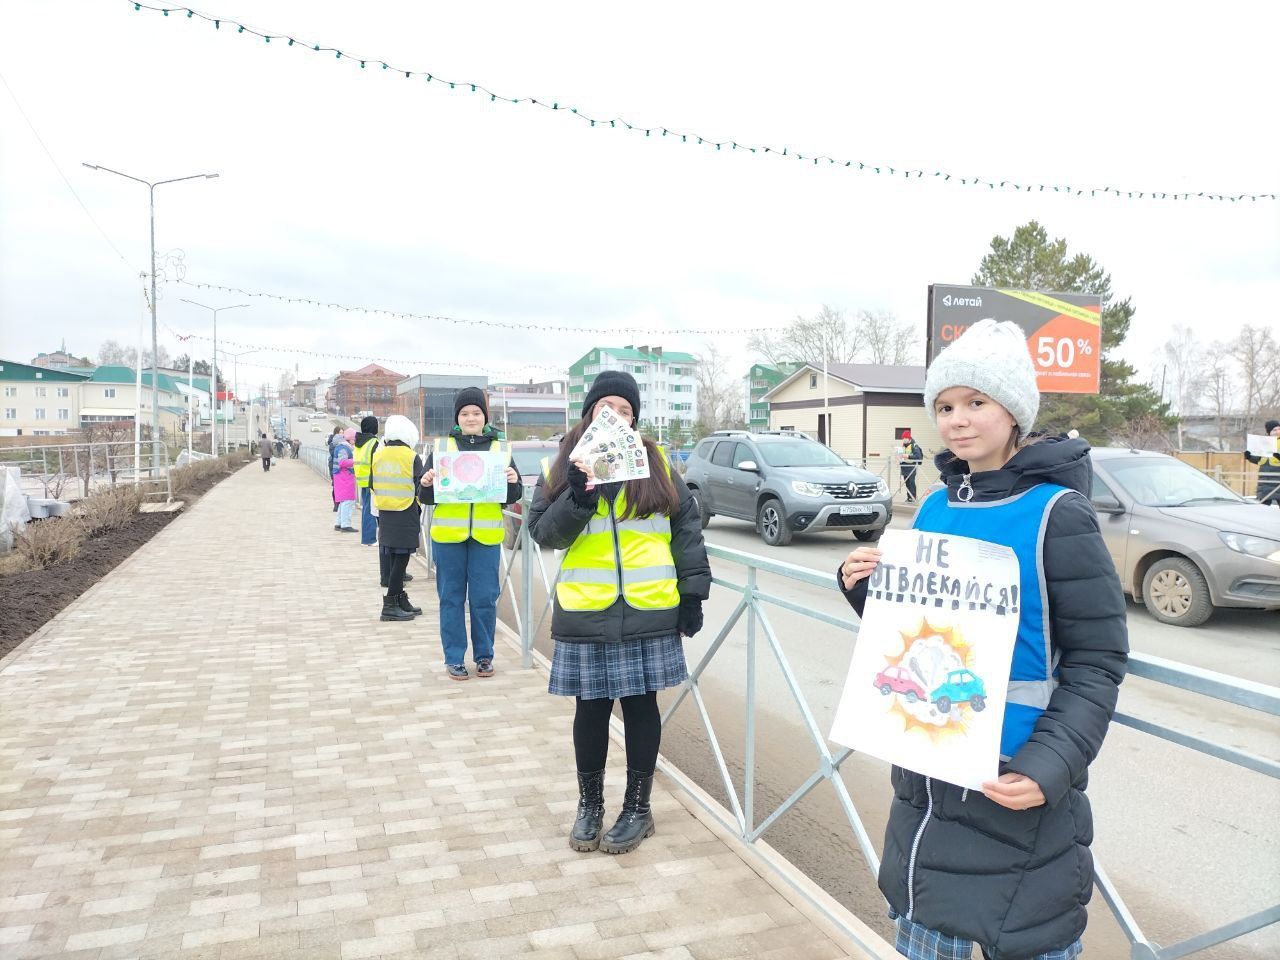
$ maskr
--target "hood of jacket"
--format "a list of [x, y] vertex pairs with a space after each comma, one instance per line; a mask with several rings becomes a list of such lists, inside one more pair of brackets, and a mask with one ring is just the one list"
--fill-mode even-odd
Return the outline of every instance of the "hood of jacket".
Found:
[[355, 439], [355, 446], [358, 448], [362, 447], [371, 439], [376, 439], [377, 433], [357, 432]]
[[478, 435], [464, 435], [459, 428], [455, 427], [450, 431], [449, 435], [455, 442], [459, 450], [487, 451], [496, 440], [500, 440], [500, 436], [496, 432], [487, 430], [483, 433]]
[[947, 488], [949, 500], [954, 500], [965, 475], [969, 475], [975, 501], [984, 501], [1000, 499], [1019, 493], [1040, 483], [1056, 484], [1081, 493], [1088, 498], [1091, 494], [1093, 473], [1087, 441], [1079, 438], [1045, 437], [1019, 450], [1001, 469], [971, 474], [968, 463], [946, 450], [935, 458], [935, 464]]

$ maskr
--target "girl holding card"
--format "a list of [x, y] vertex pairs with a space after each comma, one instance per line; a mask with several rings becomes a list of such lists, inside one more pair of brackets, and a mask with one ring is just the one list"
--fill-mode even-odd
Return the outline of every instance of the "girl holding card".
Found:
[[[1039, 409], [1039, 392], [1024, 333], [1015, 324], [981, 320], [938, 355], [926, 374], [925, 403], [948, 449], [936, 459], [945, 486], [926, 497], [915, 519], [915, 529], [968, 536], [1011, 547], [1018, 556], [1023, 600], [1002, 727], [1000, 776], [977, 793], [894, 766], [894, 791], [878, 882], [898, 926], [897, 950], [913, 960], [969, 959], [975, 942], [988, 960], [1072, 960], [1079, 955], [1093, 883], [1091, 810], [1084, 794], [1090, 764], [1102, 746], [1126, 669], [1128, 647], [1125, 599], [1089, 499], [1092, 475], [1087, 442], [1076, 438], [1027, 439]], [[867, 597], [867, 579], [881, 556], [874, 547], [854, 549], [838, 571], [840, 586], [860, 615]]]
[[[703, 624], [702, 606], [712, 583], [697, 504], [683, 481], [652, 441], [641, 438], [649, 463], [649, 477], [611, 483], [590, 483], [587, 463], [570, 455], [607, 407], [634, 431], [640, 410], [639, 388], [633, 376], [621, 371], [605, 371], [597, 375], [584, 401], [582, 421], [566, 434], [554, 462], [544, 463], [528, 518], [531, 537], [542, 546], [566, 551], [555, 595], [552, 629], [555, 645], [549, 692], [577, 698], [573, 732], [579, 794], [578, 812], [568, 841], [574, 850], [624, 853], [635, 849], [655, 831], [649, 800], [662, 733], [656, 691], [682, 683], [689, 678], [680, 637], [695, 635]], [[622, 811], [612, 828], [603, 833], [604, 781], [613, 701], [620, 700], [625, 727], [627, 772]]]

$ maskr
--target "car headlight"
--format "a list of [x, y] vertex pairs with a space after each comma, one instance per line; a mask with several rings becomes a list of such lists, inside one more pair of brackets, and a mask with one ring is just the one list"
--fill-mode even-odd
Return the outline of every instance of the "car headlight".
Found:
[[825, 495], [826, 491], [822, 485], [803, 481], [792, 481], [791, 484], [793, 490], [800, 495], [812, 497], [820, 497]]
[[1220, 539], [1231, 549], [1237, 552], [1270, 560], [1280, 563], [1280, 542], [1272, 539], [1234, 532], [1219, 532]]
[[889, 486], [884, 478], [879, 478], [877, 481], [877, 488], [876, 486], [877, 495], [886, 496], [889, 494]]

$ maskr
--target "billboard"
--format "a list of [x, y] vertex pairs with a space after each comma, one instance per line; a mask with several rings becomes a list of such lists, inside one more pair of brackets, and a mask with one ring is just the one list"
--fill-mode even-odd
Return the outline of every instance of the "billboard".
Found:
[[1092, 294], [1054, 293], [996, 288], [934, 284], [929, 286], [927, 341], [927, 362], [931, 363], [938, 353], [973, 324], [984, 318], [1013, 322], [1023, 329], [1036, 374], [1041, 393], [1099, 393], [1101, 353], [1101, 296]]

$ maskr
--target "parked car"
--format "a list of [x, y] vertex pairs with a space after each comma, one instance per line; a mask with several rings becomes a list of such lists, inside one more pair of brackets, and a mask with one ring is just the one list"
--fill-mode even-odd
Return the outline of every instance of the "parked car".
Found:
[[949, 670], [945, 681], [930, 693], [929, 698], [941, 713], [949, 713], [953, 705], [967, 702], [974, 711], [982, 711], [985, 707], [985, 688], [981, 679], [967, 669]]
[[[559, 442], [536, 440], [512, 441], [512, 456], [526, 494], [530, 494], [541, 472], [541, 463], [544, 458], [555, 458], [560, 446]], [[519, 536], [519, 522], [510, 513], [522, 516], [524, 502], [518, 502], [506, 508], [509, 514], [504, 516], [505, 544], [508, 550], [518, 549], [520, 541]]]
[[1182, 626], [1199, 626], [1222, 607], [1280, 609], [1280, 511], [1241, 497], [1197, 469], [1173, 457], [1155, 452], [1114, 448], [1096, 448], [1091, 453], [1094, 472], [1091, 498], [1103, 535], [1125, 591], [1142, 603], [1156, 620]]
[[902, 694], [908, 702], [912, 703], [926, 699], [925, 690], [911, 676], [907, 670], [900, 666], [888, 666], [874, 677], [873, 685], [885, 696], [895, 693]]
[[322, 432], [322, 428], [318, 425], [313, 424], [310, 429], [311, 432], [318, 432], [316, 433]]
[[698, 502], [704, 529], [713, 516], [720, 515], [754, 521], [760, 537], [770, 546], [785, 546], [795, 533], [832, 529], [849, 530], [860, 541], [876, 541], [892, 518], [892, 499], [885, 480], [866, 470], [851, 466], [822, 443], [790, 430], [749, 433], [742, 431], [718, 431], [699, 442], [687, 459], [685, 480]]
[[297, 422], [307, 422], [308, 418], [307, 414], [300, 414], [297, 418]]

